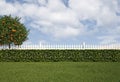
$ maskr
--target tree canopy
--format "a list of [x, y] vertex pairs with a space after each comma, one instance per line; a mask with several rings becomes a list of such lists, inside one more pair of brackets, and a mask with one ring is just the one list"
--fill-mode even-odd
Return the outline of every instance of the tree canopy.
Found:
[[7, 15], [1, 16], [0, 19], [0, 45], [9, 45], [9, 49], [11, 44], [18, 45], [20, 45], [25, 41], [27, 40], [27, 35], [28, 37], [29, 30], [26, 29], [25, 25], [20, 22], [20, 18], [16, 16], [17, 17], [13, 17], [10, 15], [8, 16]]

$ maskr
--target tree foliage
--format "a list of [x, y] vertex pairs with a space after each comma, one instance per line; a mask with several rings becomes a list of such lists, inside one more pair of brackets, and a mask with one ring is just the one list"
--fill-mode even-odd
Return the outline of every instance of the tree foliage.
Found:
[[9, 45], [9, 49], [11, 44], [18, 45], [20, 45], [25, 41], [27, 40], [27, 35], [28, 37], [29, 30], [26, 29], [25, 25], [20, 22], [20, 18], [18, 17], [12, 17], [10, 14], [9, 16], [6, 15], [2, 16], [0, 18], [0, 45]]

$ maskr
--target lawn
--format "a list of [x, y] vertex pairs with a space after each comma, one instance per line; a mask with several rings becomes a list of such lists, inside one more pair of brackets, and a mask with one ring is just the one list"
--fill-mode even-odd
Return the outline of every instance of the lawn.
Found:
[[120, 82], [120, 63], [108, 62], [36, 62], [38, 63], [32, 62], [0, 62], [0, 82]]

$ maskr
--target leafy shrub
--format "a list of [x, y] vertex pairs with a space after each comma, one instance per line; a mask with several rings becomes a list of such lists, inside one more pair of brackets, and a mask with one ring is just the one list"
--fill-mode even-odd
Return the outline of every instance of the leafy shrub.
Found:
[[80, 61], [85, 62], [120, 62], [120, 50], [0, 50], [0, 61], [3, 62], [52, 62], [65, 61], [80, 62]]

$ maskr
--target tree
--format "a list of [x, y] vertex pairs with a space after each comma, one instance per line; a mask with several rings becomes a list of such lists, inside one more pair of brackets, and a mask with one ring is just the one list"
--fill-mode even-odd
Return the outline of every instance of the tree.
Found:
[[9, 16], [5, 15], [3, 16], [1, 16], [0, 19], [0, 45], [8, 45], [10, 50], [11, 46], [11, 44], [16, 45], [22, 45], [23, 42], [27, 40], [27, 35], [28, 37], [29, 30], [27, 30], [24, 24], [20, 23], [20, 18], [18, 17], [12, 17], [10, 14]]

